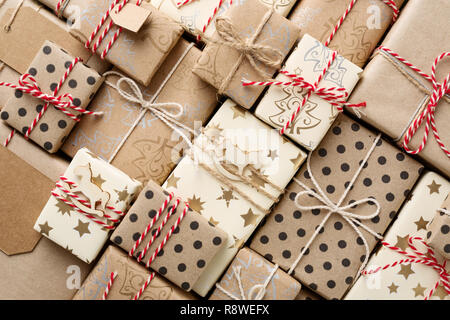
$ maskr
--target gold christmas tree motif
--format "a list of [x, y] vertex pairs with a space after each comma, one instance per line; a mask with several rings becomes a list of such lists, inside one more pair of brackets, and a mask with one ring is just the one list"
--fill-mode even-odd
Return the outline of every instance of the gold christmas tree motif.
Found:
[[197, 198], [195, 194], [194, 194], [192, 198], [188, 198], [188, 201], [190, 208], [194, 210], [199, 213], [202, 213], [204, 201], [201, 201], [200, 197]]
[[64, 214], [66, 214], [71, 217], [70, 212], [74, 209], [66, 203], [58, 199], [57, 202], [57, 204], [55, 205], [57, 208], [57, 212], [62, 214], [64, 217]]
[[393, 281], [391, 285], [387, 287], [389, 289], [389, 293], [391, 294], [394, 293], [398, 293], [397, 290], [400, 287], [396, 285], [395, 284]]
[[233, 191], [231, 190], [226, 190], [225, 188], [221, 187], [222, 191], [222, 195], [215, 200], [225, 200], [227, 208], [228, 208], [231, 200], [237, 200], [238, 198], [233, 195]]
[[412, 266], [411, 264], [403, 265], [404, 264], [400, 265], [400, 272], [399, 270], [398, 275], [402, 275], [406, 278], [407, 280], [410, 275], [416, 273], [412, 270]]
[[434, 179], [431, 184], [426, 186], [428, 187], [430, 191], [430, 195], [434, 193], [435, 193], [439, 194], [439, 190], [442, 185], [441, 184], [437, 184]]

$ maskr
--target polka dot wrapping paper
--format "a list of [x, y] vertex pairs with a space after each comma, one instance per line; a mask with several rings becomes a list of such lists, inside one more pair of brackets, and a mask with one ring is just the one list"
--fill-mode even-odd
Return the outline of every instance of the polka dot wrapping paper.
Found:
[[[227, 234], [193, 210], [189, 210], [180, 224], [175, 230], [160, 252], [152, 262], [150, 267], [166, 278], [186, 291], [191, 290], [202, 273], [217, 253], [227, 242]], [[111, 240], [120, 247], [129, 252], [162, 206], [168, 195], [159, 185], [150, 180], [138, 197], [125, 218], [111, 236]], [[184, 204], [181, 202], [176, 209], [176, 211], [170, 218], [146, 253], [141, 263], [146, 264], [184, 210]], [[138, 258], [160, 225], [167, 213], [172, 207], [177, 199], [173, 198], [142, 242], [135, 251], [134, 256]]]
[[[116, 272], [117, 275], [112, 285], [108, 295], [108, 299], [115, 300], [131, 300], [139, 290], [151, 272], [134, 260], [129, 258], [125, 252], [111, 244], [106, 250], [73, 298], [73, 300], [101, 300], [106, 287], [110, 278], [111, 272]], [[163, 278], [157, 275], [143, 293], [139, 300], [191, 300], [195, 298], [188, 293], [182, 290]]]
[[439, 210], [437, 211], [433, 220], [428, 226], [427, 239], [428, 244], [430, 245], [449, 261], [450, 259], [450, 216], [448, 213], [450, 209], [450, 194], [449, 194], [439, 209], [446, 210], [446, 212]]
[[[352, 284], [362, 263], [365, 259], [366, 252], [363, 240], [343, 217], [334, 212], [322, 227], [293, 271], [293, 276], [306, 286], [327, 299], [340, 299]], [[420, 173], [422, 166], [388, 143], [381, 139], [376, 144], [366, 163], [342, 203], [343, 206], [367, 198], [376, 200], [380, 207], [380, 213], [369, 220], [360, 221], [376, 233], [383, 234], [412, 188]], [[317, 149], [311, 154], [311, 174], [304, 165], [295, 177], [308, 187], [318, 191], [312, 182], [311, 175], [316, 179], [318, 185], [331, 202], [336, 205], [375, 141], [377, 136], [341, 113]], [[296, 200], [297, 193], [306, 190], [296, 182], [292, 182], [288, 187], [283, 198], [254, 236], [250, 247], [274, 263], [278, 263], [282, 269], [289, 270], [329, 211], [325, 208], [299, 209], [295, 201], [304, 206], [320, 206], [324, 204], [310, 195], [303, 195]], [[346, 209], [347, 212], [367, 217], [376, 211], [375, 202], [368, 201]], [[376, 238], [360, 226], [361, 235], [366, 239], [370, 252], [375, 247]]]
[[[35, 78], [41, 91], [48, 94], [53, 94], [61, 79], [75, 58], [50, 41], [46, 41], [34, 58], [27, 72]], [[52, 154], [58, 150], [69, 134], [76, 122], [61, 111], [50, 105], [47, 110], [31, 132], [29, 138]], [[44, 106], [45, 101], [18, 90], [11, 90], [9, 98], [0, 115], [1, 119], [24, 135], [35, 118]], [[104, 79], [97, 72], [78, 61], [58, 91], [57, 95], [72, 94], [74, 106], [86, 108]], [[79, 115], [78, 111], [72, 109], [68, 110], [75, 115]]]
[[[397, 265], [372, 275], [361, 276], [348, 293], [344, 299], [352, 300], [356, 299], [383, 300], [389, 299], [396, 300], [423, 300], [439, 279], [438, 272], [432, 267], [416, 263]], [[385, 236], [385, 241], [392, 245], [412, 253], [408, 243], [408, 237], [420, 237], [426, 241], [427, 226], [433, 218], [437, 210], [442, 207], [442, 203], [450, 191], [450, 183], [444, 178], [433, 172], [427, 172], [419, 181], [405, 203], [394, 222]], [[386, 266], [407, 257], [384, 246], [374, 252], [365, 270], [369, 270]], [[436, 300], [446, 300], [450, 298], [441, 284], [434, 292], [431, 299]], [[441, 264], [444, 260], [437, 250], [434, 250], [437, 259]], [[413, 243], [423, 253], [425, 248], [422, 244]], [[447, 262], [447, 272], [450, 269]]]

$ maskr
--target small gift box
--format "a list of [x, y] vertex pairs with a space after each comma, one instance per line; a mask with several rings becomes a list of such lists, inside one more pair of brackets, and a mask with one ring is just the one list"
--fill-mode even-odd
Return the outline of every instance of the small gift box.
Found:
[[392, 1], [396, 6], [388, 5], [384, 1], [376, 0], [362, 0], [356, 1], [344, 20], [331, 39], [330, 38], [340, 19], [348, 10], [351, 0], [332, 1], [326, 0], [303, 0], [298, 3], [289, 16], [290, 20], [300, 27], [301, 31], [301, 35], [309, 34], [323, 43], [328, 43], [329, 48], [338, 52], [344, 57], [358, 66], [363, 67], [368, 59], [388, 28], [398, 15], [398, 11], [405, 0], [396, 0]]
[[244, 247], [239, 251], [228, 269], [222, 278], [220, 282], [216, 284], [216, 288], [208, 300], [293, 300], [300, 293], [301, 285], [296, 280], [281, 270], [278, 266], [271, 263], [252, 250]]
[[[63, 151], [71, 157], [81, 148], [86, 146], [100, 157], [106, 159], [132, 177], [144, 183], [151, 179], [162, 184], [180, 159], [182, 149], [188, 145], [184, 138], [180, 135], [180, 131], [190, 138], [191, 131], [195, 126], [195, 121], [205, 122], [214, 110], [217, 104], [215, 89], [203, 81], [191, 71], [192, 66], [202, 52], [182, 38], [169, 55], [148, 87], [134, 86], [133, 80], [119, 76], [114, 73], [107, 75], [105, 82], [93, 101], [91, 105], [91, 110], [102, 111], [106, 114], [101, 117], [92, 117], [84, 119], [74, 130], [62, 147]], [[142, 96], [141, 100], [137, 95], [134, 99], [128, 100], [120, 94], [118, 87], [130, 94], [136, 95], [132, 89], [137, 87]], [[176, 117], [166, 117], [160, 114], [164, 111], [174, 113]], [[149, 104], [154, 108], [143, 108]]]
[[90, 263], [94, 260], [108, 238], [109, 233], [124, 215], [130, 203], [139, 192], [142, 184], [132, 179], [116, 168], [92, 154], [89, 150], [83, 148], [77, 152], [64, 174], [56, 184], [55, 189], [51, 192], [51, 196], [34, 225], [34, 229], [71, 252], [85, 262]]
[[450, 199], [450, 195], [447, 196], [442, 205], [437, 211], [433, 219], [427, 228], [427, 242], [444, 257], [448, 260], [450, 260]]
[[[108, 247], [99, 261], [80, 288], [77, 293], [73, 296], [73, 300], [100, 300], [104, 299], [113, 300], [130, 300], [136, 297], [136, 295], [143, 286], [151, 273], [135, 261], [131, 259], [123, 252], [119, 249], [113, 246]], [[187, 293], [157, 275], [149, 286], [147, 285], [139, 297], [140, 300], [191, 300], [196, 298]], [[116, 274], [111, 282], [111, 273]]]
[[417, 179], [422, 168], [418, 163], [404, 154], [372, 132], [341, 114], [316, 150], [309, 155], [307, 163], [300, 171], [287, 189], [283, 198], [274, 209], [264, 225], [254, 236], [250, 247], [286, 271], [315, 292], [328, 299], [340, 299], [353, 282], [360, 268], [367, 260], [377, 241], [387, 228]]
[[210, 262], [227, 241], [227, 234], [193, 210], [186, 211], [190, 204], [183, 206], [178, 199], [174, 199], [173, 195], [169, 194], [153, 181], [149, 181], [129, 211], [128, 218], [123, 221], [111, 237], [112, 241], [141, 261], [175, 284], [187, 291], [193, 287]]
[[255, 101], [262, 92], [263, 88], [259, 86], [251, 87], [243, 87], [242, 78], [253, 79], [268, 78], [273, 75], [297, 40], [300, 30], [291, 22], [256, 0], [249, 0], [238, 6], [233, 6], [222, 16], [216, 19], [215, 24], [216, 30], [213, 36], [206, 40], [207, 44], [201, 56], [194, 67], [193, 72], [218, 89], [219, 93], [227, 95], [240, 105], [248, 109], [253, 105]]
[[295, 300], [310, 300], [308, 301], [315, 300], [323, 300], [323, 298], [318, 295], [310, 290], [306, 288], [302, 288], [302, 289], [298, 295], [296, 296]]
[[[362, 76], [362, 80], [355, 89], [349, 101], [358, 101], [362, 99], [368, 104], [364, 109], [365, 115], [362, 119], [389, 136], [409, 152], [416, 154], [423, 160], [450, 177], [450, 162], [448, 150], [450, 143], [450, 127], [447, 122], [450, 117], [450, 93], [440, 96], [446, 91], [444, 87], [440, 94], [433, 89], [433, 76], [437, 83], [437, 91], [449, 72], [450, 59], [440, 54], [450, 51], [450, 33], [444, 32], [440, 37], [430, 37], [437, 30], [444, 30], [449, 26], [450, 4], [447, 0], [427, 1], [413, 0], [408, 2], [404, 8], [400, 17], [388, 33], [382, 45], [368, 64]], [[428, 107], [431, 107], [432, 113], [428, 117]], [[434, 128], [428, 133], [428, 127]], [[421, 44], [419, 50], [417, 44]], [[447, 151], [441, 150], [446, 147]]]
[[[425, 241], [427, 232], [427, 224], [432, 220], [435, 213], [441, 206], [442, 202], [450, 191], [450, 183], [440, 176], [432, 172], [428, 172], [421, 179], [414, 189], [411, 196], [399, 212], [397, 220], [391, 226], [384, 239], [383, 244], [372, 256], [367, 267], [363, 272], [369, 274], [361, 276], [351, 289], [346, 296], [346, 300], [358, 300], [362, 299], [377, 300], [393, 300], [434, 299], [449, 300], [450, 296], [443, 285], [439, 273], [443, 271], [442, 275], [445, 276], [445, 260], [438, 252], [426, 247]], [[449, 269], [447, 264], [447, 278]], [[441, 283], [436, 287], [438, 281]]]
[[199, 213], [212, 223], [228, 233], [228, 240], [226, 246], [222, 248], [210, 263], [193, 288], [194, 291], [204, 296], [218, 280], [239, 249], [250, 236], [274, 203], [278, 201], [280, 195], [305, 158], [305, 153], [248, 112], [235, 104], [231, 100], [227, 100], [210, 121], [203, 133], [196, 138], [190, 153], [183, 158], [163, 185], [168, 192], [172, 191], [189, 202], [191, 208]]
[[[270, 125], [276, 128], [283, 128], [289, 120], [299, 105], [307, 98], [307, 101], [284, 133], [292, 139], [309, 150], [314, 150], [323, 138], [338, 114], [338, 106], [313, 93], [308, 99], [308, 89], [299, 86], [300, 82], [296, 82], [288, 75], [300, 77], [310, 85], [317, 82], [332, 55], [332, 51], [310, 36], [305, 34], [295, 50], [290, 55], [286, 62], [283, 70], [286, 74], [280, 73], [274, 81], [268, 83], [273, 83], [257, 107], [255, 115]], [[349, 96], [358, 80], [361, 69], [338, 54], [329, 68], [325, 76], [318, 84], [318, 88], [343, 88]], [[336, 98], [333, 102], [343, 104], [346, 99]], [[281, 82], [286, 85], [275, 86], [275, 82]]]
[[1, 119], [20, 132], [34, 141], [50, 153], [56, 152], [62, 144], [79, 118], [80, 113], [90, 113], [80, 106], [87, 106], [104, 79], [97, 72], [85, 65], [77, 58], [71, 57], [67, 52], [50, 42], [46, 41], [30, 65], [27, 74], [22, 75], [18, 85], [7, 84], [7, 86], [15, 88], [0, 115]]

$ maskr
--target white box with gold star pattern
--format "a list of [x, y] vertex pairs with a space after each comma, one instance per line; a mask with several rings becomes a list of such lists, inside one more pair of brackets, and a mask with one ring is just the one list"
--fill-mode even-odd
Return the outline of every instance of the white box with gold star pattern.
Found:
[[[417, 263], [403, 263], [371, 275], [360, 277], [344, 299], [351, 300], [358, 300], [362, 299], [375, 300], [401, 300], [424, 299], [439, 280], [439, 275], [432, 267]], [[435, 173], [429, 172], [424, 175], [416, 186], [411, 196], [404, 205], [394, 223], [383, 240], [412, 254], [408, 242], [409, 237], [420, 237], [426, 240], [427, 226], [432, 220], [439, 208], [450, 191], [450, 183]], [[366, 269], [370, 270], [387, 265], [408, 257], [382, 246], [371, 258]], [[450, 298], [441, 284], [434, 292], [431, 299], [449, 300]], [[441, 263], [445, 260], [435, 250], [437, 262]], [[414, 242], [419, 250], [424, 251], [424, 245]], [[446, 269], [450, 270], [450, 264]]]
[[34, 229], [53, 241], [87, 263], [91, 263], [97, 256], [108, 238], [109, 230], [76, 209], [81, 209], [88, 213], [92, 211], [83, 206], [83, 200], [88, 200], [95, 203], [94, 211], [100, 215], [93, 213], [89, 215], [95, 219], [113, 225], [106, 220], [105, 215], [108, 215], [115, 219], [120, 217], [111, 208], [125, 212], [130, 203], [139, 192], [142, 186], [140, 182], [130, 178], [126, 174], [94, 155], [88, 149], [84, 148], [78, 151], [63, 176], [75, 183], [79, 190], [75, 189], [75, 185], [69, 185], [63, 181], [58, 182], [63, 188], [78, 196], [80, 201], [74, 201], [59, 189], [55, 187], [54, 192], [66, 199], [67, 203], [51, 195], [35, 224]]

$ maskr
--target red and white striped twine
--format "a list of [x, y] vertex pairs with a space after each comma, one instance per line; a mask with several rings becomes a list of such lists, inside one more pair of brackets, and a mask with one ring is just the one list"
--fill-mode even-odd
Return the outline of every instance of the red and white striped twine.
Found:
[[[402, 264], [408, 264], [417, 263], [432, 267], [439, 275], [439, 279], [429, 292], [424, 299], [429, 300], [441, 283], [446, 291], [450, 296], [450, 274], [446, 270], [446, 260], [441, 264], [437, 261], [434, 250], [420, 237], [409, 237], [408, 242], [409, 246], [412, 250], [413, 254], [406, 252], [400, 248], [383, 241], [382, 245], [407, 257], [408, 258], [399, 260], [387, 265], [370, 270], [364, 270], [360, 273], [363, 275], [370, 275], [396, 266]], [[415, 240], [425, 246], [427, 253], [420, 252], [414, 244]]]
[[[388, 48], [382, 46], [377, 49], [386, 52], [416, 72], [431, 83], [433, 87], [433, 90], [429, 102], [427, 106], [412, 123], [406, 133], [402, 145], [405, 151], [410, 154], [418, 154], [424, 149], [427, 143], [430, 130], [430, 126], [437, 143], [444, 153], [450, 158], [450, 152], [441, 139], [435, 123], [435, 110], [439, 102], [444, 96], [450, 92], [450, 72], [441, 85], [436, 80], [436, 69], [439, 62], [445, 58], [450, 57], [450, 52], [444, 52], [435, 59], [431, 69], [432, 71], [430, 76], [407, 60], [403, 58]], [[408, 145], [424, 121], [426, 118], [424, 134], [420, 146], [415, 150], [410, 149]]]
[[106, 288], [105, 289], [104, 294], [103, 292], [102, 300], [106, 300], [108, 296], [115, 279], [117, 276], [117, 272], [111, 272], [109, 281]]

